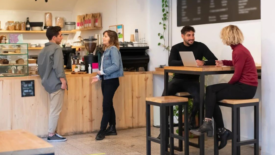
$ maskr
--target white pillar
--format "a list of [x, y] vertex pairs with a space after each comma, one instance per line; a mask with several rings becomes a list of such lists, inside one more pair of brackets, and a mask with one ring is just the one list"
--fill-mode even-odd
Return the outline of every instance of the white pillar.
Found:
[[275, 0], [262, 0], [261, 2], [262, 18], [261, 16], [262, 28], [262, 38], [261, 36], [262, 44], [262, 125], [262, 151], [261, 149], [262, 155], [275, 155], [275, 131], [274, 133], [275, 125], [275, 62], [275, 29], [274, 31], [275, 25], [275, 10], [274, 8], [275, 4]]

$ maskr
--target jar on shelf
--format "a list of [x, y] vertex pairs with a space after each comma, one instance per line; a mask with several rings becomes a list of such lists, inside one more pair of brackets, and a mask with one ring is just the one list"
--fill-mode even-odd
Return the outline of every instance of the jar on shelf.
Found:
[[15, 30], [20, 30], [20, 24], [17, 20], [17, 22], [15, 22]]
[[25, 31], [26, 29], [26, 23], [24, 22], [22, 22], [20, 23], [21, 27], [21, 31]]
[[64, 30], [69, 31], [77, 29], [76, 28], [76, 23], [74, 22], [65, 22], [65, 26]]

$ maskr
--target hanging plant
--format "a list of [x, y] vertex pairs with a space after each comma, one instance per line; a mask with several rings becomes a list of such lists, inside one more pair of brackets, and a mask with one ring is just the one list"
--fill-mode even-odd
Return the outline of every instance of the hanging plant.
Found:
[[159, 41], [158, 46], [160, 46], [164, 48], [165, 51], [166, 49], [169, 53], [170, 49], [169, 45], [166, 45], [166, 41], [165, 43], [166, 39], [165, 36], [164, 36], [167, 29], [168, 21], [168, 16], [169, 12], [167, 11], [169, 11], [168, 0], [162, 0], [162, 21], [158, 23], [160, 24], [158, 25], [161, 25], [163, 29], [163, 32], [162, 33], [158, 33], [159, 39], [160, 37], [160, 43]]

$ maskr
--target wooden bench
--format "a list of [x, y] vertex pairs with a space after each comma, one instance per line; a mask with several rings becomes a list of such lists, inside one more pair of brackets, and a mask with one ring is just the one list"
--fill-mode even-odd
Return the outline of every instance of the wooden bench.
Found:
[[28, 132], [20, 130], [11, 130], [7, 131], [0, 131], [0, 155], [54, 155], [54, 147], [40, 138]]
[[[259, 155], [259, 99], [246, 99], [242, 100], [230, 99], [227, 99], [220, 101], [219, 105], [222, 106], [231, 107], [232, 109], [232, 135], [233, 133], [232, 142], [232, 155], [240, 155], [241, 153], [240, 146], [245, 145], [254, 144], [254, 153], [255, 155]], [[240, 119], [240, 108], [243, 107], [248, 107], [253, 105], [254, 109], [254, 139], [250, 140], [242, 141], [240, 141], [240, 126], [241, 128]], [[214, 124], [214, 155], [218, 155], [219, 154], [218, 147], [218, 143], [216, 129], [215, 122]]]
[[[174, 118], [173, 111], [173, 106], [178, 106], [182, 108], [183, 105], [185, 111], [189, 110], [188, 109], [188, 98], [183, 97], [171, 96], [165, 96], [161, 97], [150, 97], [146, 98], [146, 141], [147, 155], [151, 155], [151, 143], [152, 141], [160, 144], [161, 146], [161, 155], [165, 155], [168, 151], [168, 138], [170, 138], [170, 155], [174, 155], [174, 138], [179, 139], [179, 145], [180, 151], [182, 151], [183, 141], [184, 139], [185, 143], [185, 155], [189, 155], [189, 137], [188, 132], [185, 132], [185, 134], [183, 137], [182, 133], [182, 118], [183, 117], [179, 117], [179, 135], [175, 135], [174, 133], [173, 118]], [[150, 110], [150, 106], [152, 105], [161, 107], [160, 108], [160, 133], [161, 137], [160, 139], [151, 137]], [[170, 120], [170, 128], [168, 129], [168, 113], [167, 108], [169, 108]], [[188, 122], [188, 114], [186, 113], [184, 114], [185, 118], [185, 122]], [[185, 127], [185, 131], [189, 131], [188, 130], [188, 123], [186, 123]], [[180, 109], [179, 114], [180, 116], [182, 115], [182, 111]], [[168, 134], [168, 130], [169, 131], [170, 134]]]

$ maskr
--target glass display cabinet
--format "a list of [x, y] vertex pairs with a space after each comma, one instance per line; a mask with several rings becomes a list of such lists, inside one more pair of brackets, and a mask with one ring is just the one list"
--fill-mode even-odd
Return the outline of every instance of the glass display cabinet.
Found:
[[22, 43], [18, 43], [16, 44], [0, 44], [0, 77], [12, 77], [27, 76], [29, 75], [28, 60], [28, 44]]

